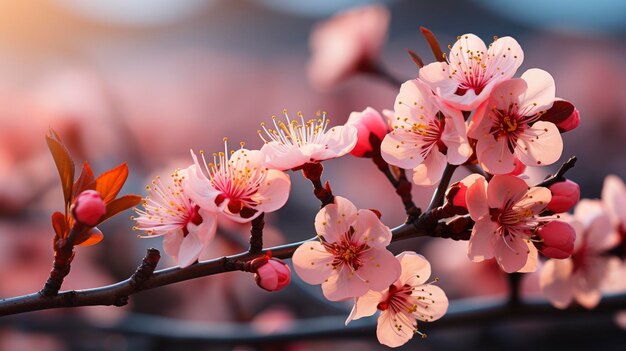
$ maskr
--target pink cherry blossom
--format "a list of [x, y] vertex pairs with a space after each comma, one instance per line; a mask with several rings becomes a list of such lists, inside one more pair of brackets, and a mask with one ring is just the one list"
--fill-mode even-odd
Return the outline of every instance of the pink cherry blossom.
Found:
[[564, 220], [568, 221], [576, 231], [576, 239], [574, 253], [571, 258], [561, 260], [549, 259], [541, 270], [540, 279], [540, 286], [543, 293], [556, 308], [566, 308], [574, 300], [584, 307], [590, 309], [596, 306], [601, 298], [601, 288], [608, 276], [610, 267], [620, 266], [611, 262], [618, 258], [608, 256], [604, 253], [617, 243], [618, 237], [613, 229], [610, 218], [599, 201], [589, 200], [582, 200], [575, 209], [574, 216], [563, 215]]
[[401, 272], [400, 262], [385, 248], [391, 242], [391, 230], [381, 222], [375, 213], [369, 210], [358, 210], [349, 200], [335, 195], [335, 202], [326, 206], [319, 211], [315, 219], [315, 225], [320, 241], [310, 241], [303, 244], [294, 252], [293, 263], [297, 274], [308, 284], [321, 284], [324, 296], [331, 301], [339, 301], [363, 295], [369, 290], [381, 291], [385, 289], [397, 279]]
[[456, 42], [450, 49], [450, 53], [447, 57], [447, 62], [435, 62], [427, 65], [420, 69], [419, 76], [431, 89], [449, 105], [461, 110], [472, 111], [488, 98], [496, 84], [513, 77], [523, 60], [524, 56], [523, 52], [516, 40], [510, 37], [505, 37], [497, 39], [487, 48], [482, 40], [473, 34], [465, 34], [458, 37]]
[[361, 69], [366, 69], [370, 66], [375, 65], [380, 51], [385, 41], [390, 17], [389, 11], [382, 5], [372, 5], [353, 9], [338, 14], [332, 18], [315, 26], [310, 38], [310, 45], [312, 56], [308, 66], [308, 76], [314, 86], [320, 89], [327, 89]]
[[390, 164], [404, 168], [414, 170], [413, 180], [417, 185], [429, 186], [437, 183], [441, 177], [447, 163], [458, 165], [466, 161], [471, 153], [471, 148], [467, 140], [465, 123], [461, 112], [444, 106], [438, 100], [431, 92], [429, 87], [419, 80], [412, 80], [404, 83], [401, 87], [395, 103], [395, 118], [392, 122], [392, 131], [385, 136], [381, 145], [381, 152], [384, 159]]
[[548, 187], [552, 194], [552, 198], [547, 208], [555, 213], [561, 213], [566, 212], [573, 208], [580, 199], [580, 189], [578, 184], [570, 180], [565, 180], [554, 184]]
[[217, 227], [217, 217], [216, 213], [200, 207], [182, 190], [189, 179], [189, 173], [193, 171], [190, 167], [186, 169], [175, 171], [171, 176], [170, 182], [164, 183], [159, 177], [146, 187], [149, 191], [149, 195], [144, 200], [143, 204], [144, 210], [135, 209], [139, 217], [132, 218], [138, 222], [133, 229], [142, 230], [149, 236], [164, 236], [163, 244], [165, 252], [175, 260], [183, 268], [188, 266], [195, 262], [203, 251], [211, 242], [215, 235]]
[[377, 310], [381, 311], [378, 321], [377, 336], [380, 343], [390, 347], [396, 347], [406, 344], [416, 333], [426, 337], [418, 329], [417, 320], [429, 322], [441, 318], [446, 312], [449, 304], [447, 297], [442, 289], [427, 282], [431, 273], [430, 263], [422, 256], [410, 251], [406, 251], [397, 256], [402, 268], [402, 272], [399, 278], [386, 289], [380, 292], [370, 290], [367, 294], [357, 298], [351, 313], [346, 322], [373, 315]]
[[[360, 157], [370, 157], [374, 149], [371, 138], [372, 135], [376, 137], [379, 144], [388, 132], [388, 126], [385, 120], [378, 111], [370, 107], [368, 107], [361, 112], [352, 112], [349, 117], [345, 125], [353, 125], [357, 130], [357, 142], [355, 147], [350, 153], [355, 156]], [[380, 144], [375, 146], [380, 148]]]
[[185, 193], [202, 208], [222, 213], [232, 220], [241, 223], [249, 222], [264, 212], [272, 212], [282, 207], [288, 199], [291, 184], [289, 176], [281, 171], [265, 167], [263, 154], [257, 150], [247, 150], [242, 147], [229, 155], [226, 138], [225, 142], [225, 151], [213, 155], [213, 162], [208, 164], [202, 151], [202, 166], [194, 153], [191, 153], [195, 164], [190, 167], [189, 180], [185, 184]]
[[541, 224], [546, 222], [537, 216], [545, 209], [551, 198], [550, 190], [543, 187], [535, 187], [529, 188], [525, 181], [517, 177], [509, 175], [495, 175], [489, 183], [481, 176], [476, 178], [467, 191], [466, 199], [470, 216], [475, 222], [469, 243], [468, 256], [473, 262], [479, 262], [495, 257], [501, 268], [506, 272], [531, 272], [536, 270], [538, 259], [537, 248], [530, 242], [534, 230]]
[[609, 175], [605, 178], [602, 190], [602, 201], [608, 213], [617, 229], [626, 241], [626, 186], [622, 180], [615, 175]]
[[87, 226], [92, 226], [98, 223], [98, 220], [106, 213], [106, 207], [102, 198], [98, 192], [94, 190], [85, 190], [77, 196], [73, 206], [72, 213], [77, 221]]
[[287, 122], [279, 121], [273, 116], [274, 129], [267, 128], [262, 123], [263, 133], [259, 130], [259, 135], [265, 143], [261, 149], [268, 167], [283, 170], [298, 168], [307, 163], [312, 163], [342, 156], [350, 152], [355, 146], [357, 142], [357, 130], [353, 125], [337, 126], [328, 129], [329, 123], [325, 112], [318, 116], [318, 119], [312, 119], [305, 122], [302, 113], [298, 113], [299, 120], [290, 120], [286, 110], [283, 110]]
[[516, 157], [527, 166], [543, 166], [551, 164], [558, 160], [563, 150], [563, 142], [558, 129], [553, 123], [540, 120], [541, 116], [552, 107], [555, 100], [555, 85], [552, 76], [548, 73], [539, 69], [530, 69], [523, 74], [521, 78], [511, 79], [500, 83], [493, 91], [489, 99], [478, 108], [468, 134], [471, 137], [477, 139], [476, 152], [478, 160], [483, 168], [491, 174], [506, 174], [514, 170], [515, 166], [514, 159]]

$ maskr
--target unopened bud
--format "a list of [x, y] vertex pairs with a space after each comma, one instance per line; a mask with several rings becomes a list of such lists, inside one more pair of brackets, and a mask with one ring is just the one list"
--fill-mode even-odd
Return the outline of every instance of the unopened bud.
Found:
[[106, 207], [104, 202], [99, 193], [94, 190], [85, 190], [77, 196], [72, 207], [72, 213], [75, 219], [80, 223], [86, 226], [95, 226], [103, 215], [106, 213]]
[[379, 112], [370, 107], [368, 107], [361, 112], [352, 112], [350, 115], [346, 125], [353, 125], [357, 130], [357, 142], [355, 147], [350, 153], [355, 156], [360, 157], [371, 157], [372, 152], [380, 147], [380, 144], [388, 131], [388, 127], [387, 124]]
[[576, 205], [580, 198], [580, 189], [578, 184], [570, 180], [565, 180], [549, 186], [552, 196], [551, 200], [547, 206], [548, 209], [555, 213], [562, 213], [568, 211]]
[[[255, 279], [257, 284], [262, 288], [268, 291], [278, 291], [282, 289], [290, 283], [291, 275], [291, 271], [288, 265], [287, 265], [281, 260], [273, 258], [265, 259], [265, 263], [256, 267]], [[262, 261], [258, 262], [262, 264]]]
[[542, 241], [536, 245], [544, 256], [557, 259], [563, 259], [571, 256], [574, 250], [574, 243], [576, 236], [575, 232], [572, 226], [562, 221], [553, 221], [541, 227], [537, 232]]

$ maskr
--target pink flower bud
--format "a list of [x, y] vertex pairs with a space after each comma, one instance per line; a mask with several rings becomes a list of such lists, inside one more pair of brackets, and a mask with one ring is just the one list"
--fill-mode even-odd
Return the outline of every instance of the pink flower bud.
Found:
[[566, 132], [572, 130], [576, 128], [580, 125], [580, 118], [578, 110], [574, 107], [574, 111], [564, 120], [556, 124], [556, 125], [559, 129], [562, 132]]
[[537, 234], [541, 237], [542, 242], [538, 244], [538, 248], [543, 255], [552, 258], [559, 259], [563, 259], [571, 256], [574, 250], [574, 243], [576, 236], [575, 232], [572, 226], [567, 223], [560, 221], [553, 221], [539, 228]]
[[[353, 150], [350, 153], [355, 156], [360, 157], [371, 157], [371, 153], [374, 149], [378, 149], [382, 140], [388, 132], [388, 128], [387, 124], [379, 112], [370, 107], [368, 107], [361, 112], [352, 112], [350, 115], [346, 125], [353, 125], [357, 130], [357, 143]], [[374, 141], [377, 145], [373, 145]]]
[[85, 190], [77, 196], [74, 202], [72, 212], [75, 219], [80, 223], [87, 226], [93, 226], [97, 224], [99, 220], [106, 212], [106, 207], [104, 202], [99, 193], [94, 190]]
[[580, 190], [578, 184], [570, 180], [564, 180], [566, 181], [559, 182], [549, 186], [552, 196], [551, 200], [547, 206], [547, 208], [555, 213], [561, 213], [569, 211], [572, 208], [578, 203], [580, 196]]
[[255, 280], [260, 287], [268, 291], [279, 291], [290, 283], [291, 271], [288, 265], [286, 265], [283, 261], [274, 258], [270, 258], [263, 264], [256, 268]]
[[522, 174], [525, 170], [526, 169], [526, 165], [521, 162], [518, 158], [515, 158], [514, 160], [515, 168], [509, 174], [511, 175], [518, 176]]
[[458, 207], [467, 208], [466, 195], [468, 189], [467, 185], [461, 182], [460, 182], [456, 184], [455, 184], [451, 187], [451, 191], [453, 187], [454, 187], [458, 189], [452, 198], [451, 202], [454, 206]]

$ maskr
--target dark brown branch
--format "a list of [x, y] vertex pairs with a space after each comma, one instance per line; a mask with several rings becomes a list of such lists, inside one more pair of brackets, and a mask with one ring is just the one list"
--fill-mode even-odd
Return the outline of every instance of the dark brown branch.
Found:
[[549, 177], [537, 185], [541, 187], [548, 187], [554, 184], [565, 180], [565, 173], [575, 166], [577, 160], [577, 156], [573, 156], [564, 163], [555, 174]]
[[263, 229], [265, 224], [264, 217], [264, 213], [261, 213], [259, 216], [252, 220], [251, 224], [250, 241], [249, 253], [253, 253], [252, 254], [261, 252], [263, 248]]
[[449, 185], [451, 179], [458, 165], [447, 164], [445, 168], [441, 179], [434, 193], [428, 208], [426, 212], [429, 212], [435, 208], [442, 205], [445, 197], [445, 194]]
[[74, 227], [69, 233], [67, 238], [62, 239], [60, 238], [55, 238], [54, 249], [54, 255], [53, 266], [49, 276], [44, 286], [39, 292], [40, 295], [44, 297], [49, 297], [57, 295], [65, 278], [70, 272], [72, 262], [75, 254], [73, 240], [75, 231]]
[[325, 186], [322, 185], [321, 177], [323, 172], [323, 164], [316, 162], [314, 163], [308, 163], [304, 164], [301, 168], [303, 176], [307, 179], [310, 180], [314, 188], [313, 191], [315, 196], [320, 200], [322, 208], [329, 204], [334, 203], [334, 196], [330, 187], [329, 182], [326, 182]]

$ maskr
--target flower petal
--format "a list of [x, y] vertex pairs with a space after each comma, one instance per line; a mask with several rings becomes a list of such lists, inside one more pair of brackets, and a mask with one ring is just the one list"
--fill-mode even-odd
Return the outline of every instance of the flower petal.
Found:
[[531, 166], [542, 166], [551, 164], [557, 161], [561, 156], [563, 148], [563, 142], [557, 127], [553, 123], [541, 121], [535, 123], [520, 136], [515, 147], [515, 153], [522, 163]]
[[293, 255], [292, 260], [295, 271], [301, 279], [309, 284], [315, 285], [323, 283], [329, 276], [333, 274], [333, 268], [331, 264], [333, 260], [334, 256], [326, 251], [322, 244], [317, 241], [308, 241], [297, 248]]
[[489, 217], [484, 217], [477, 220], [472, 231], [471, 237], [469, 241], [468, 252], [468, 258], [474, 262], [480, 262], [493, 257], [495, 244], [498, 237], [496, 231], [497, 226], [495, 222], [492, 222]]
[[402, 270], [401, 274], [398, 280], [402, 285], [407, 284], [414, 286], [422, 285], [427, 281], [431, 273], [431, 267], [429, 262], [423, 256], [411, 251], [405, 251], [396, 256], [400, 262]]
[[543, 111], [547, 111], [553, 105], [555, 98], [555, 83], [553, 77], [547, 72], [540, 69], [534, 68], [528, 70], [522, 74], [521, 79], [526, 80], [528, 88], [522, 98], [520, 99], [519, 108], [525, 111], [525, 114], [529, 116]]
[[474, 221], [478, 221], [480, 218], [489, 214], [489, 208], [487, 198], [487, 181], [482, 175], [472, 174], [460, 181], [468, 187], [466, 194], [466, 202], [470, 216]]
[[331, 301], [341, 301], [364, 295], [368, 290], [368, 284], [361, 279], [355, 272], [350, 271], [350, 269], [344, 266], [335, 273], [330, 276], [326, 281], [322, 283], [322, 290], [325, 297]]
[[573, 272], [573, 261], [570, 259], [559, 260], [551, 259], [544, 264], [540, 273], [540, 287], [542, 292], [551, 303], [556, 307], [562, 309], [566, 308], [571, 302], [573, 298], [573, 286], [570, 278]]
[[217, 211], [223, 209], [226, 204], [223, 202], [218, 206], [215, 201], [220, 192], [213, 187], [209, 179], [204, 174], [201, 169], [201, 167], [196, 156], [192, 151], [192, 156], [194, 160], [195, 164], [188, 168], [188, 178], [183, 183], [183, 190], [190, 199], [201, 208], [211, 211]]
[[381, 153], [383, 158], [387, 163], [406, 169], [413, 169], [424, 161], [421, 151], [420, 153], [422, 143], [415, 137], [415, 133], [411, 131], [403, 129], [395, 129], [385, 136], [381, 144]]
[[178, 261], [178, 257], [180, 249], [184, 236], [182, 230], [177, 230], [179, 231], [172, 232], [168, 234], [163, 236], [163, 247], [166, 254], [171, 257], [176, 261]]
[[277, 170], [269, 169], [264, 181], [260, 185], [258, 192], [252, 197], [252, 200], [257, 203], [256, 210], [260, 212], [272, 212], [277, 210], [284, 206], [289, 197], [291, 185], [290, 177], [284, 172]]
[[379, 317], [377, 322], [377, 337], [379, 342], [384, 345], [391, 347], [397, 347], [403, 345], [413, 337], [415, 328], [414, 329], [415, 321], [411, 320], [404, 315], [400, 314], [394, 314], [389, 309], [382, 312]]
[[384, 248], [389, 245], [392, 237], [391, 229], [383, 224], [375, 213], [370, 210], [364, 210], [362, 209], [358, 211], [353, 225], [354, 233], [352, 240], [359, 243], [365, 243], [374, 248]]
[[393, 254], [385, 249], [376, 249], [372, 248], [366, 252], [360, 257], [364, 265], [354, 272], [365, 281], [371, 290], [377, 291], [381, 291], [387, 288], [397, 280], [401, 273], [401, 267], [400, 263]]
[[323, 236], [327, 242], [332, 243], [336, 242], [340, 237], [349, 231], [350, 226], [354, 224], [357, 216], [357, 210], [353, 203], [347, 199], [339, 196], [334, 196], [334, 203], [327, 205], [319, 211], [315, 218], [315, 226], [317, 234]]
[[432, 186], [436, 184], [440, 181], [447, 164], [446, 156], [436, 149], [433, 149], [427, 156], [423, 163], [414, 168], [412, 180], [417, 186]]
[[605, 178], [602, 190], [602, 201], [615, 223], [620, 223], [626, 230], [626, 187], [620, 178], [614, 175], [609, 175]]
[[478, 160], [485, 171], [494, 174], [506, 174], [511, 172], [515, 168], [514, 157], [513, 153], [509, 150], [506, 139], [501, 137], [497, 141], [492, 135], [488, 135], [478, 139], [476, 147], [476, 152]]
[[495, 175], [488, 184], [487, 194], [488, 202], [490, 208], [494, 208], [503, 209], [506, 203], [509, 201], [516, 203], [524, 197], [529, 189], [527, 183], [522, 179], [515, 176], [507, 175]]
[[449, 304], [448, 298], [443, 290], [439, 287], [431, 284], [427, 284], [416, 288], [412, 295], [422, 298], [417, 304], [417, 309], [413, 314], [415, 318], [421, 320], [429, 322], [440, 319], [447, 311]]
[[182, 241], [179, 251], [178, 260], [179, 266], [183, 268], [187, 267], [197, 261], [205, 246], [204, 244], [196, 234], [190, 232]]
[[326, 133], [322, 147], [315, 151], [310, 153], [311, 158], [319, 161], [342, 156], [350, 152], [356, 145], [358, 139], [357, 136], [357, 128], [351, 125], [346, 125], [342, 126], [334, 126], [328, 131]]
[[361, 318], [370, 316], [376, 313], [378, 304], [381, 300], [383, 296], [384, 292], [377, 292], [370, 289], [365, 295], [355, 298], [355, 301], [352, 310], [345, 323], [346, 325], [353, 320], [356, 320]]
[[302, 153], [302, 151], [298, 148], [286, 146], [277, 141], [270, 141], [263, 145], [260, 150], [265, 156], [265, 163], [268, 167], [280, 170], [288, 170], [302, 165], [309, 161], [309, 156]]
[[494, 255], [498, 263], [503, 270], [508, 273], [518, 272], [525, 266], [529, 258], [529, 249], [524, 239], [516, 237], [514, 239], [511, 235], [504, 237], [500, 236], [495, 242], [494, 251]]

